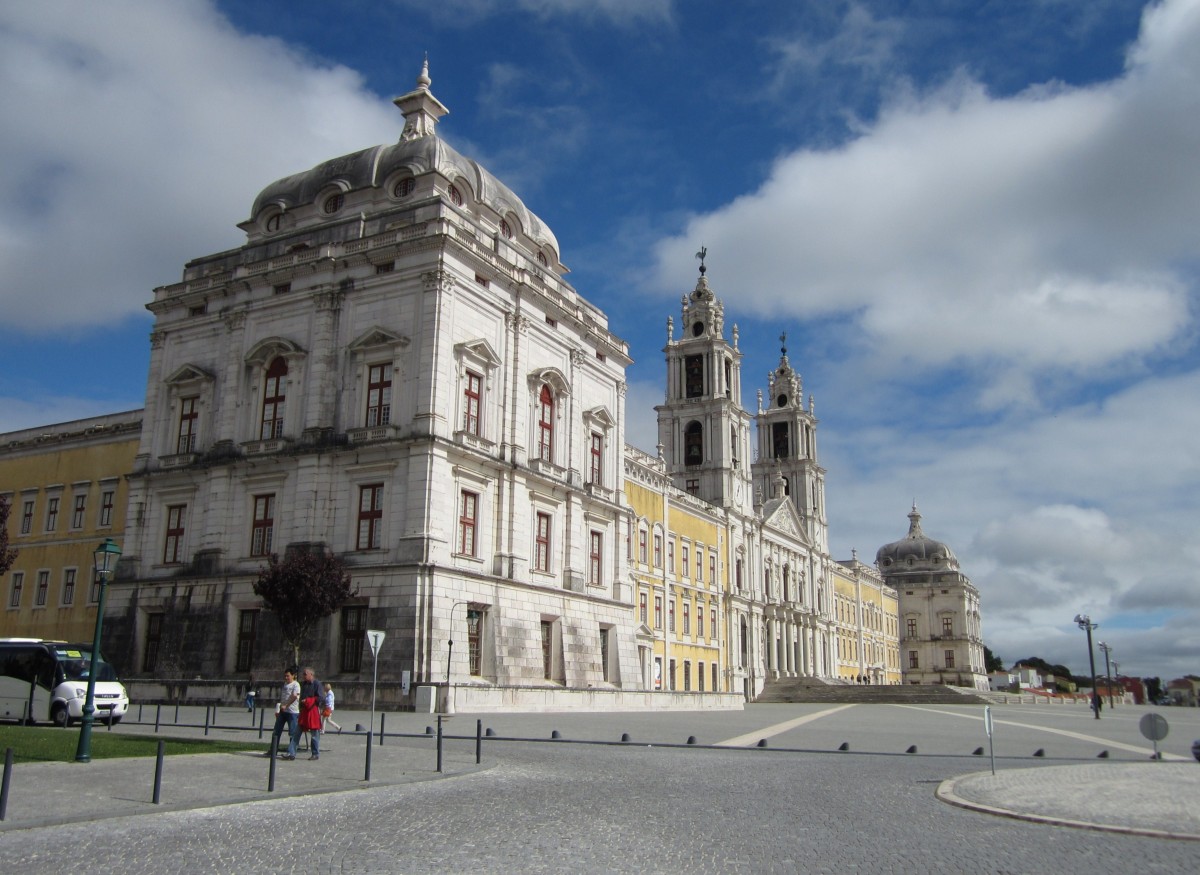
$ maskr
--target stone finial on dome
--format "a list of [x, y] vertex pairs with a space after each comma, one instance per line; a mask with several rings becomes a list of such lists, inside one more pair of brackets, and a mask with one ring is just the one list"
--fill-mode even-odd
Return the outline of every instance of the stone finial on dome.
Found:
[[906, 538], [910, 539], [925, 538], [920, 525], [921, 515], [918, 510], [914, 499], [912, 509], [908, 515], [910, 522], [910, 528]]
[[403, 112], [405, 119], [405, 126], [400, 138], [401, 143], [434, 134], [437, 121], [450, 111], [430, 92], [431, 80], [429, 76], [428, 59], [426, 55], [420, 73], [416, 81], [417, 86], [415, 90], [394, 99], [394, 104]]

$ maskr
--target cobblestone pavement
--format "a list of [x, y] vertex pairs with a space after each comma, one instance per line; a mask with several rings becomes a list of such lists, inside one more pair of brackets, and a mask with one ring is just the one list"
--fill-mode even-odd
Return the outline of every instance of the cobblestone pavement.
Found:
[[[552, 726], [570, 738], [585, 738], [584, 726], [598, 738], [616, 740], [623, 725], [638, 739], [656, 729], [671, 738], [694, 726], [704, 745], [763, 730], [772, 740], [768, 749], [488, 742], [483, 769], [417, 782], [0, 832], [0, 872], [57, 872], [80, 865], [102, 872], [405, 872], [580, 872], [1129, 873], [1178, 873], [1200, 871], [1200, 842], [1080, 830], [1008, 819], [945, 805], [934, 794], [942, 783], [987, 766], [968, 754], [903, 756], [898, 746], [916, 732], [922, 744], [963, 748], [968, 737], [955, 738], [946, 720], [924, 726], [932, 715], [876, 712], [853, 708], [817, 735], [822, 718], [795, 728], [780, 719], [816, 714], [820, 709], [749, 710], [724, 718], [713, 715], [527, 715], [484, 718], [500, 735], [524, 727], [530, 737], [548, 738]], [[1098, 746], [1087, 733], [1109, 733], [1100, 743], [1127, 745], [1129, 757], [1146, 762], [1133, 737], [1126, 741], [1119, 724], [1066, 723], [1056, 714], [1038, 736], [1031, 715], [1006, 712], [1011, 724], [1028, 726], [1018, 743], [1062, 736], [1065, 744]], [[875, 738], [892, 754], [833, 753], [829, 743], [864, 724], [875, 724]], [[798, 731], [821, 752], [795, 752]], [[468, 742], [452, 742], [460, 762]], [[418, 751], [427, 772], [428, 746]], [[293, 770], [318, 764], [292, 763]], [[466, 735], [466, 719], [455, 728]]]

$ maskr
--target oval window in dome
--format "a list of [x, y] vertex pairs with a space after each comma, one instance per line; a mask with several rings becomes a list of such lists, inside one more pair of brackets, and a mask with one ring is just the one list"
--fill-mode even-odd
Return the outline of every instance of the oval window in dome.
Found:
[[340, 194], [336, 194], [327, 198], [324, 203], [323, 208], [325, 214], [333, 214], [339, 211], [342, 207], [344, 203], [344, 195]]
[[502, 219], [500, 223], [500, 234], [507, 239], [511, 239], [513, 235], [511, 227], [507, 221]]
[[693, 336], [698, 337], [702, 335], [704, 331], [704, 324], [702, 321], [698, 321], [693, 324], [692, 329]]
[[394, 196], [398, 198], [403, 198], [412, 194], [415, 189], [415, 179], [411, 177], [407, 177], [400, 180], [395, 186], [393, 192]]
[[461, 194], [457, 187], [453, 185], [451, 185], [448, 192], [450, 200], [456, 206], [463, 206], [463, 199]]

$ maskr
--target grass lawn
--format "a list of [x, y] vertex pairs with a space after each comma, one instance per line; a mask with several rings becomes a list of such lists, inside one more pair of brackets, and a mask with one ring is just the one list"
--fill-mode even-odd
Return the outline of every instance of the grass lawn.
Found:
[[[219, 740], [173, 738], [162, 736], [112, 734], [98, 722], [93, 729], [91, 740], [91, 759], [126, 757], [153, 757], [157, 755], [157, 744], [160, 739], [165, 742], [164, 755], [205, 753], [224, 753], [265, 749], [262, 741], [246, 742]], [[74, 761], [79, 738], [79, 728], [31, 727], [12, 724], [0, 724], [0, 755], [8, 747], [14, 748], [14, 762], [35, 762]]]

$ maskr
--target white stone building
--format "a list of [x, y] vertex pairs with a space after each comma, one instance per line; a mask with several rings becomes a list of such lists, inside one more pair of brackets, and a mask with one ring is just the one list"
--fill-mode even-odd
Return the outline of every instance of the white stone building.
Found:
[[910, 528], [906, 537], [879, 548], [875, 561], [886, 582], [896, 590], [899, 598], [900, 646], [904, 682], [914, 684], [950, 684], [985, 691], [989, 689], [982, 640], [979, 592], [960, 568], [956, 557], [947, 544], [925, 536], [921, 528], [921, 516], [915, 505], [909, 514]]
[[187, 263], [181, 281], [154, 290], [152, 348], [143, 437], [132, 480], [123, 582], [113, 587], [109, 635], [135, 676], [258, 676], [273, 680], [283, 657], [250, 587], [266, 556], [297, 546], [334, 551], [348, 561], [359, 596], [328, 621], [311, 658], [328, 678], [361, 671], [363, 629], [380, 628], [388, 635], [379, 666], [391, 677], [408, 670], [413, 685], [453, 681], [462, 708], [475, 686], [639, 689], [620, 489], [627, 347], [608, 330], [606, 315], [567, 284], [554, 234], [502, 182], [439, 138], [435, 125], [448, 110], [432, 95], [426, 67], [415, 90], [395, 100], [405, 117], [400, 141], [334, 159], [269, 185], [253, 202], [244, 245]]

